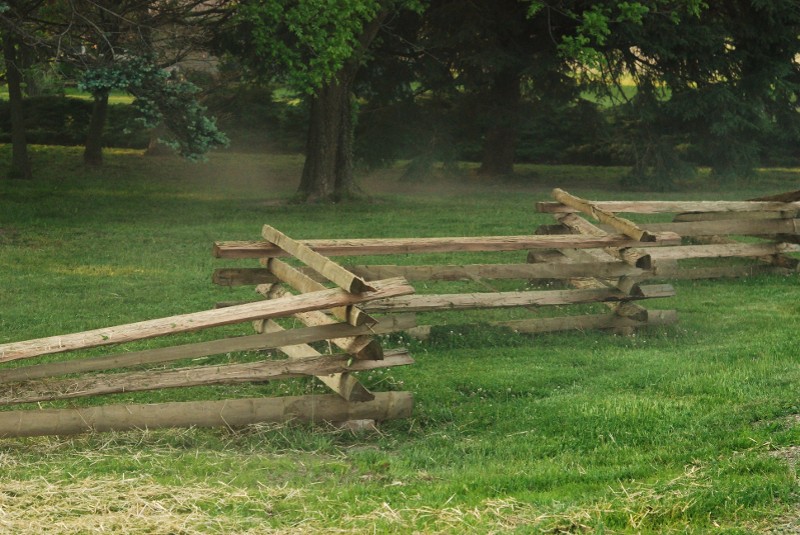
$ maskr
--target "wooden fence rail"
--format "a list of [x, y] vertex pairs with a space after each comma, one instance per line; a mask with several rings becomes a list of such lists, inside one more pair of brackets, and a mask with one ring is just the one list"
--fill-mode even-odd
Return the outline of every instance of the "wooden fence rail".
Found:
[[[627, 332], [633, 328], [673, 322], [677, 316], [671, 312], [649, 316], [640, 305], [635, 308], [638, 317], [632, 318], [633, 301], [674, 296], [674, 291], [670, 285], [639, 285], [637, 281], [648, 277], [653, 272], [636, 265], [639, 258], [650, 259], [646, 254], [636, 252], [680, 243], [680, 237], [673, 232], [649, 231], [640, 235], [650, 241], [634, 239], [636, 232], [619, 218], [612, 216], [607, 219], [618, 225], [612, 232], [599, 231], [595, 234], [573, 235], [546, 235], [434, 238], [305, 240], [293, 241], [320, 255], [345, 256], [402, 254], [405, 260], [413, 253], [441, 253], [454, 252], [483, 253], [520, 251], [526, 253], [518, 263], [451, 265], [346, 265], [341, 269], [365, 282], [400, 276], [410, 281], [466, 281], [483, 287], [488, 291], [432, 294], [386, 298], [359, 305], [358, 312], [369, 314], [421, 313], [481, 309], [519, 308], [532, 312], [541, 307], [566, 307], [608, 302], [613, 309], [628, 313], [614, 315], [579, 312], [580, 316], [569, 318], [532, 317], [521, 322], [489, 321], [526, 332], [541, 332], [574, 328], [608, 328]], [[260, 293], [272, 297], [282, 295], [274, 286], [282, 284], [298, 290], [319, 290], [329, 277], [322, 276], [316, 268], [291, 266], [277, 258], [287, 254], [286, 247], [275, 247], [271, 241], [215, 242], [213, 252], [217, 258], [230, 259], [258, 258], [263, 267], [223, 267], [215, 270], [212, 281], [223, 286], [257, 285]], [[493, 281], [517, 280], [519, 285], [527, 286], [533, 281], [563, 280], [595, 278], [624, 278], [632, 282], [626, 286], [602, 285], [571, 290], [496, 291]], [[581, 250], [599, 247], [609, 251], [613, 250], [630, 263], [615, 263], [589, 256], [578, 262], [531, 263], [527, 260], [528, 252], [560, 249]], [[266, 227], [265, 237], [283, 236], [280, 240], [290, 239], [270, 227]], [[430, 333], [430, 325], [409, 330], [413, 335]], [[617, 233], [621, 229], [631, 234]]]
[[49, 435], [69, 435], [92, 432], [137, 430], [173, 427], [223, 427], [234, 429], [261, 422], [281, 422], [294, 421], [318, 423], [370, 419], [382, 421], [410, 417], [414, 399], [409, 392], [376, 393], [373, 400], [356, 403], [348, 402], [337, 395], [295, 396], [176, 402], [149, 404], [115, 404], [83, 408], [0, 411], [0, 438]]
[[[680, 236], [671, 232], [655, 233], [653, 242], [643, 243], [622, 234], [616, 234], [600, 237], [570, 236], [539, 236], [535, 235], [515, 236], [415, 238], [303, 240], [299, 242], [320, 254], [327, 256], [362, 256], [430, 253], [519, 251], [531, 249], [615, 247], [674, 245], [680, 243]], [[233, 259], [256, 259], [291, 256], [287, 252], [267, 241], [223, 241], [214, 243], [213, 254], [216, 258]]]
[[[414, 361], [404, 350], [384, 352], [374, 335], [414, 328], [414, 317], [407, 314], [375, 319], [360, 311], [356, 305], [383, 298], [406, 295], [415, 292], [405, 279], [395, 277], [367, 282], [330, 261], [296, 246], [292, 240], [275, 232], [275, 240], [307, 260], [311, 271], [346, 288], [327, 288], [288, 265], [273, 264], [270, 274], [299, 286], [297, 295], [276, 288], [272, 299], [82, 332], [0, 345], [0, 363], [14, 363], [0, 370], [0, 406], [55, 402], [83, 398], [100, 405], [77, 409], [30, 409], [0, 411], [0, 437], [178, 426], [238, 426], [261, 422], [281, 422], [293, 419], [308, 421], [342, 421], [354, 418], [378, 420], [410, 416], [412, 401], [410, 393], [371, 393], [353, 373], [410, 364]], [[194, 387], [261, 383], [298, 377], [316, 377], [335, 392], [336, 396], [309, 396], [145, 404], [109, 405], [102, 400], [115, 394], [187, 389]], [[89, 357], [75, 353], [83, 349], [125, 344], [158, 337], [168, 341], [168, 335], [254, 321], [259, 333], [184, 344]], [[309, 326], [286, 330], [274, 320], [295, 317]], [[343, 354], [324, 354], [308, 344], [318, 342], [340, 347]], [[227, 363], [208, 364], [204, 358], [225, 354]], [[269, 349], [281, 351], [290, 358], [277, 360], [263, 351]], [[58, 359], [51, 362], [24, 362], [45, 355]]]
[[[666, 223], [637, 223], [636, 227], [643, 232], [662, 233], [674, 233], [684, 238], [680, 244], [660, 243], [658, 247], [642, 249], [637, 266], [651, 271], [650, 276], [666, 279], [735, 277], [761, 273], [777, 273], [786, 274], [800, 270], [800, 223], [798, 217], [800, 192], [794, 191], [747, 201], [576, 201], [560, 189], [553, 191], [554, 202], [542, 202], [537, 204], [538, 211], [553, 214], [558, 224], [545, 226], [540, 230], [549, 234], [564, 235], [598, 236], [619, 230], [620, 226], [602, 225], [610, 222], [607, 214], [619, 219], [618, 213], [637, 214], [674, 213], [673, 221]], [[711, 265], [691, 264], [692, 260], [733, 259], [750, 259], [750, 263], [726, 263]], [[598, 227], [579, 216], [577, 211], [598, 218]], [[575, 257], [574, 249], [556, 248], [563, 254]], [[591, 257], [599, 261], [597, 249], [586, 248]], [[614, 262], [613, 258], [606, 256], [605, 261]]]

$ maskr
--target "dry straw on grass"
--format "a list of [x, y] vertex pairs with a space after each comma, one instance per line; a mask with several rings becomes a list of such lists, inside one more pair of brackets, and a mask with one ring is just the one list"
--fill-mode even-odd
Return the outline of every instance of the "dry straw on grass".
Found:
[[[692, 464], [672, 480], [621, 485], [610, 494], [591, 503], [529, 503], [509, 497], [497, 497], [469, 507], [452, 499], [439, 506], [420, 506], [417, 500], [387, 502], [378, 494], [362, 498], [353, 503], [337, 501], [335, 489], [314, 487], [294, 488], [286, 484], [271, 484], [268, 474], [258, 487], [241, 488], [212, 479], [205, 481], [189, 480], [167, 485], [146, 474], [147, 468], [134, 472], [134, 477], [93, 473], [91, 466], [112, 458], [125, 457], [135, 467], [141, 461], [145, 466], [169, 469], [178, 454], [188, 451], [177, 445], [184, 438], [193, 447], [191, 430], [154, 433], [114, 433], [74, 439], [44, 438], [6, 445], [0, 452], [0, 470], [13, 473], [20, 463], [39, 463], [55, 469], [29, 479], [0, 479], [0, 533], [105, 534], [280, 534], [388, 532], [451, 533], [505, 533], [521, 530], [551, 533], [590, 533], [602, 526], [605, 533], [649, 531], [678, 532], [691, 528], [696, 519], [691, 511], [712, 485], [713, 470], [702, 464]], [[748, 527], [757, 532], [779, 534], [800, 533], [800, 511], [787, 511], [787, 515]], [[764, 453], [784, 458], [793, 465], [798, 455], [798, 446]], [[205, 449], [205, 456], [215, 450], [221, 463], [230, 452], [224, 445], [221, 450]], [[254, 428], [244, 432], [259, 434], [264, 429]], [[213, 471], [214, 455], [207, 467]], [[74, 458], [74, 463], [63, 463], [65, 458]]]
[[[425, 525], [424, 534], [475, 532], [501, 534], [526, 529], [540, 533], [594, 533], [601, 529], [603, 533], [657, 532], [662, 533], [682, 533], [691, 529], [696, 521], [691, 511], [705, 491], [713, 487], [710, 474], [703, 465], [689, 465], [684, 472], [670, 481], [622, 485], [608, 497], [593, 502], [574, 505], [553, 503], [542, 505], [527, 503], [511, 498], [486, 500], [476, 507], [411, 508], [395, 507], [385, 503], [370, 513], [347, 518], [345, 522], [360, 526], [388, 526], [389, 530], [403, 531], [403, 527]], [[750, 528], [762, 533], [800, 533], [796, 515]], [[745, 527], [740, 525], [713, 525], [718, 529]]]
[[[145, 478], [125, 479], [101, 479], [89, 478], [67, 483], [52, 483], [41, 478], [29, 481], [3, 481], [0, 485], [0, 532], [26, 534], [120, 533], [131, 534], [171, 534], [246, 533], [259, 524], [261, 520], [242, 516], [242, 509], [269, 509], [274, 498], [267, 490], [254, 494], [233, 488], [202, 486], [181, 487], [161, 485]], [[236, 510], [236, 515], [228, 514], [226, 510]], [[262, 528], [252, 532], [267, 533]]]

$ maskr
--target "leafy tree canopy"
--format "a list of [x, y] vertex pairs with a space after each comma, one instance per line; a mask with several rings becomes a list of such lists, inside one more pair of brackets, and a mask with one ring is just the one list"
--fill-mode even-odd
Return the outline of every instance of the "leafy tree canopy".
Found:
[[279, 80], [297, 90], [309, 94], [334, 78], [343, 67], [362, 47], [361, 38], [365, 24], [373, 20], [380, 11], [400, 7], [421, 9], [420, 0], [243, 0], [232, 5], [233, 13], [229, 28], [221, 33], [218, 43], [220, 49], [230, 52], [238, 58], [253, 79]]

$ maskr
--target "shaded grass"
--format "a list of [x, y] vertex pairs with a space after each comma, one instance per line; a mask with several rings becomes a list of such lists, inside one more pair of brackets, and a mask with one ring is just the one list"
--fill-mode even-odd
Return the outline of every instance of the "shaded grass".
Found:
[[[745, 533], [797, 528], [796, 448], [800, 439], [798, 390], [800, 309], [797, 277], [768, 277], [740, 281], [675, 282], [678, 296], [651, 306], [678, 309], [680, 324], [623, 338], [596, 332], [555, 333], [528, 337], [484, 327], [467, 329], [454, 325], [476, 317], [459, 313], [426, 344], [388, 336], [387, 346], [409, 343], [417, 364], [361, 376], [374, 390], [411, 390], [417, 399], [413, 418], [384, 424], [378, 433], [356, 435], [322, 426], [256, 426], [243, 430], [175, 430], [0, 441], [0, 526], [19, 534], [39, 527], [30, 519], [42, 519], [56, 533], [117, 531], [148, 533], [468, 532]], [[485, 182], [465, 173], [414, 184], [399, 183], [394, 169], [363, 178], [374, 202], [310, 207], [285, 204], [296, 186], [300, 158], [218, 153], [202, 166], [120, 150], [110, 152], [103, 170], [83, 170], [78, 148], [35, 148], [35, 183], [0, 181], [0, 343], [136, 321], [209, 308], [215, 301], [253, 298], [249, 290], [216, 288], [209, 283], [212, 269], [233, 264], [209, 257], [213, 240], [258, 239], [261, 225], [268, 223], [296, 238], [524, 234], [549, 221], [532, 209], [555, 186], [596, 199], [660, 198], [743, 199], [790, 189], [796, 184], [796, 170], [765, 170], [756, 181], [724, 188], [697, 178], [690, 191], [656, 195], [618, 191], [615, 181], [623, 170], [559, 167], [522, 167], [520, 180]], [[181, 395], [189, 398], [320, 391], [307, 381], [273, 386], [194, 389]], [[499, 254], [393, 258], [398, 263], [493, 261]], [[111, 400], [157, 401], [173, 395], [111, 396]], [[210, 332], [172, 338], [187, 342], [218, 334]], [[221, 332], [243, 334], [242, 328], [226, 327]], [[357, 262], [387, 262], [378, 257]]]

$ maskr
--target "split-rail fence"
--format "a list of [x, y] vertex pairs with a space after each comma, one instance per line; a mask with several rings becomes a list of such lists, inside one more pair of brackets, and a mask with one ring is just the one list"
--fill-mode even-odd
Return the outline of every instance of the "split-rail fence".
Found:
[[[530, 317], [496, 322], [521, 332], [602, 328], [620, 332], [677, 321], [675, 311], [644, 308], [645, 300], [675, 296], [675, 290], [663, 279], [738, 276], [767, 272], [798, 273], [800, 191], [741, 202], [589, 201], [555, 189], [553, 202], [538, 203], [538, 211], [554, 215], [557, 224], [541, 226], [534, 234], [517, 236], [295, 240], [269, 225], [262, 227], [262, 240], [215, 242], [214, 256], [226, 260], [256, 259], [259, 265], [216, 268], [212, 280], [223, 286], [253, 286], [260, 299], [248, 302], [220, 303], [214, 309], [71, 334], [0, 344], [0, 406], [19, 407], [0, 411], [0, 437], [42, 435], [182, 426], [225, 426], [233, 428], [259, 422], [379, 420], [409, 417], [413, 404], [411, 392], [372, 392], [359, 381], [356, 372], [411, 364], [413, 360], [404, 349], [385, 350], [378, 335], [402, 331], [424, 336], [432, 326], [417, 326], [417, 315], [474, 309], [517, 309], [530, 312]], [[332, 393], [321, 395], [189, 400], [164, 403], [102, 403], [114, 394], [215, 385], [255, 383], [316, 376]], [[249, 323], [256, 332], [171, 345], [171, 335], [199, 331], [213, 334], [213, 327]], [[504, 253], [505, 262], [408, 264], [418, 254], [426, 258], [461, 253]], [[419, 294], [409, 283], [467, 281], [486, 290]], [[402, 262], [356, 265], [337, 263], [332, 257], [402, 257]], [[630, 213], [643, 220], [655, 214], [675, 214], [669, 222], [632, 221], [618, 214]], [[218, 355], [241, 355], [242, 360], [208, 365], [203, 359]], [[586, 313], [586, 305], [596, 308], [598, 303], [610, 310]], [[571, 288], [551, 288], [553, 280], [566, 282]], [[154, 347], [142, 348], [141, 340], [155, 339]], [[88, 348], [108, 348], [110, 353], [85, 352]], [[81, 398], [91, 400], [81, 406], [66, 406]], [[277, 350], [285, 356], [276, 360], [267, 350]], [[549, 316], [536, 314], [544, 309], [557, 311]], [[704, 264], [712, 259], [723, 259], [723, 263]]]

